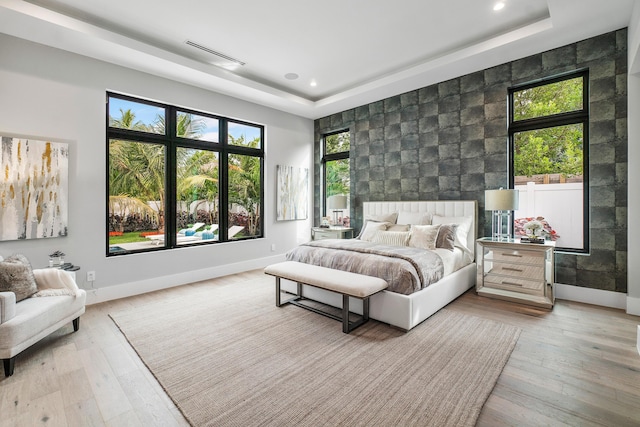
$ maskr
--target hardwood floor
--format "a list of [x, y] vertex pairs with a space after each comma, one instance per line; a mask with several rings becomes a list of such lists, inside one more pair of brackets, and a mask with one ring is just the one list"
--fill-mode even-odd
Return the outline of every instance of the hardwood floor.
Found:
[[[448, 306], [451, 310], [518, 326], [523, 329], [517, 345], [480, 415], [478, 426], [640, 426], [640, 357], [636, 349], [636, 332], [640, 317], [630, 316], [622, 311], [559, 300], [551, 311], [480, 297], [471, 290]], [[0, 377], [0, 426], [184, 426], [188, 424], [108, 316], [112, 312], [141, 304], [152, 299], [169, 297], [172, 292], [188, 292], [190, 284], [181, 287], [90, 306], [82, 317], [79, 331], [73, 334], [71, 323], [25, 351], [16, 359], [15, 374], [8, 378]], [[261, 270], [210, 280], [212, 285], [261, 277], [270, 282], [272, 278], [263, 275]]]

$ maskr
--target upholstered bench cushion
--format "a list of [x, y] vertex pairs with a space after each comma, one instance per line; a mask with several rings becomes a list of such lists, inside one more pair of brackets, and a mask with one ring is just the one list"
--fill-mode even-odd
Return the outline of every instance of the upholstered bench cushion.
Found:
[[267, 274], [314, 286], [358, 298], [364, 298], [385, 289], [388, 285], [386, 281], [380, 278], [353, 273], [339, 270], [292, 261], [286, 261], [281, 263], [271, 265], [266, 267], [264, 271]]
[[12, 357], [62, 326], [80, 316], [85, 311], [86, 291], [79, 289], [76, 296], [57, 296], [33, 298], [28, 298], [15, 304], [13, 317], [0, 325], [0, 358], [8, 358]]

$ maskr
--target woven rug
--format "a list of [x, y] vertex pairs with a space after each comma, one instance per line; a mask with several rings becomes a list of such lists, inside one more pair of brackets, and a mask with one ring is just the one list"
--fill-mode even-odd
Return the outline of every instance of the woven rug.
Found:
[[146, 299], [137, 306], [111, 315], [114, 321], [189, 422], [197, 426], [473, 426], [513, 349], [520, 333], [519, 328], [443, 309], [412, 330], [406, 333], [372, 320], [348, 335], [343, 333], [339, 322], [294, 306], [275, 307], [273, 278], [252, 275], [246, 281], [229, 283], [222, 279], [172, 289]]

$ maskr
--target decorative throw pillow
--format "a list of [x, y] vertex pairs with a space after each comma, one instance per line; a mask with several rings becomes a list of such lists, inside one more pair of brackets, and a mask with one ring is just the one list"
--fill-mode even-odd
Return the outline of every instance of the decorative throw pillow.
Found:
[[436, 248], [436, 242], [440, 225], [411, 225], [411, 236], [409, 242], [409, 246], [419, 248], [432, 250]]
[[437, 238], [436, 243], [436, 248], [440, 248], [449, 250], [453, 251], [455, 244], [456, 232], [458, 225], [456, 224], [442, 224], [439, 229]]
[[409, 239], [410, 234], [409, 232], [395, 231], [386, 231], [378, 230], [373, 236], [371, 242], [376, 243], [393, 246], [406, 246]]
[[29, 297], [37, 292], [37, 287], [30, 263], [24, 255], [17, 254], [11, 256], [0, 263], [0, 291], [10, 291], [15, 293], [16, 297], [16, 302], [20, 301]]
[[375, 215], [367, 215], [364, 220], [370, 220], [378, 222], [388, 222], [392, 224], [395, 224], [397, 220], [398, 214], [397, 212], [392, 212], [394, 213]]
[[385, 231], [390, 224], [387, 222], [383, 222], [367, 221], [364, 226], [358, 238], [364, 241], [371, 241], [375, 233], [380, 230]]
[[387, 231], [391, 231], [406, 232], [410, 231], [410, 225], [406, 224], [393, 224], [388, 227]]
[[431, 224], [431, 214], [426, 212], [419, 212], [399, 211], [397, 219], [397, 224], [422, 225], [427, 225]]
[[472, 221], [472, 217], [465, 216], [459, 217], [446, 217], [437, 215], [433, 215], [432, 220], [432, 224], [458, 224], [456, 232], [456, 240], [455, 244], [468, 249], [472, 249], [467, 247], [467, 239], [470, 229]]

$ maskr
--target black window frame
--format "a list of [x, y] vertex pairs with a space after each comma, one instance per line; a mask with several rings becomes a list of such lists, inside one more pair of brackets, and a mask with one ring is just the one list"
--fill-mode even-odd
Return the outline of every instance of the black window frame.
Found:
[[327, 216], [327, 208], [326, 204], [327, 196], [327, 184], [326, 180], [327, 176], [326, 166], [328, 162], [332, 161], [349, 159], [350, 157], [351, 141], [349, 150], [335, 153], [327, 153], [326, 141], [328, 137], [343, 133], [350, 133], [350, 128], [344, 128], [346, 129], [337, 130], [326, 133], [322, 135], [322, 157], [321, 161], [322, 171], [322, 216]]
[[[109, 257], [137, 253], [240, 241], [251, 240], [264, 237], [264, 180], [265, 129], [263, 125], [226, 117], [182, 107], [166, 104], [108, 91], [106, 95], [106, 191], [107, 207], [106, 230], [107, 237], [105, 254]], [[138, 250], [129, 250], [110, 252], [109, 235], [109, 160], [109, 142], [112, 138], [135, 142], [159, 144], [165, 146], [165, 169], [164, 244]], [[177, 244], [177, 204], [176, 195], [177, 177], [176, 168], [178, 147], [218, 152], [219, 172], [219, 212], [218, 217], [219, 225], [218, 240], [209, 240], [186, 244]], [[229, 183], [228, 162], [230, 153], [260, 158], [260, 205], [259, 234], [251, 236], [229, 239], [228, 234], [229, 213], [228, 196]], [[110, 97], [158, 107], [165, 109], [165, 135], [113, 127], [109, 126], [110, 112], [109, 103]], [[178, 136], [176, 132], [178, 113], [192, 114], [212, 118], [218, 120], [218, 142], [193, 139]], [[228, 123], [245, 125], [260, 129], [260, 148], [252, 148], [228, 143]]]
[[[515, 189], [514, 165], [515, 149], [515, 134], [522, 132], [575, 124], [583, 124], [583, 248], [572, 248], [558, 247], [557, 251], [588, 254], [590, 249], [589, 216], [590, 207], [589, 202], [589, 121], [590, 117], [589, 104], [589, 69], [585, 68], [556, 75], [546, 78], [539, 79], [508, 88], [508, 136], [509, 150], [508, 169], [509, 189]], [[527, 89], [582, 77], [583, 85], [583, 97], [581, 110], [565, 112], [539, 117], [518, 120], [514, 120], [514, 93]]]

